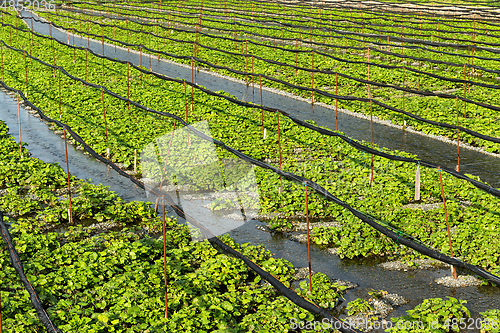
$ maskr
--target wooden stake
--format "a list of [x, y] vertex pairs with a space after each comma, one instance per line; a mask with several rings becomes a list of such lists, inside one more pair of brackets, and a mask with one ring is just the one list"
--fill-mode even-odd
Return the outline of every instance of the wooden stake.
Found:
[[134, 172], [138, 171], [137, 170], [137, 149], [134, 149]]
[[[450, 231], [448, 217], [446, 203], [445, 199], [443, 186], [441, 173], [441, 169], [442, 168], [438, 167], [438, 171], [439, 175], [440, 185], [442, 196], [445, 214], [446, 223], [448, 234], [449, 242], [451, 257], [454, 257], [452, 246], [451, 237], [451, 233]], [[453, 275], [454, 279], [457, 279], [457, 275], [456, 270], [454, 266], [451, 266], [451, 271]]]

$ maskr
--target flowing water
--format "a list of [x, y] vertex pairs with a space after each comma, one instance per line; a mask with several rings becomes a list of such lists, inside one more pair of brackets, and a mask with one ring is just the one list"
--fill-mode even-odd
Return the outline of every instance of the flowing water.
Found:
[[[449, 269], [417, 270], [408, 272], [388, 271], [377, 266], [378, 262], [370, 259], [343, 260], [313, 245], [311, 254], [313, 270], [322, 272], [333, 278], [347, 280], [357, 283], [359, 287], [346, 293], [346, 302], [359, 297], [368, 297], [367, 292], [372, 289], [384, 290], [404, 296], [410, 300], [409, 304], [399, 307], [390, 316], [399, 316], [425, 298], [451, 296], [466, 300], [468, 307], [476, 317], [480, 311], [500, 306], [500, 288], [490, 286], [459, 288], [447, 288], [436, 284], [433, 279], [449, 274]], [[406, 132], [376, 123], [374, 127], [374, 142], [380, 146], [412, 152], [423, 159], [442, 162], [445, 166], [454, 167], [456, 162], [456, 146], [424, 136]], [[92, 182], [105, 184], [118, 193], [126, 200], [146, 200], [145, 192], [101, 163], [70, 146], [68, 150], [71, 173], [80, 178], [90, 178]], [[256, 220], [250, 220], [240, 227], [230, 232], [231, 237], [241, 243], [263, 244], [278, 257], [285, 258], [297, 267], [307, 267], [307, 247], [303, 244], [292, 241], [281, 235], [274, 235], [255, 228], [262, 223]], [[45, 123], [34, 117], [21, 107], [22, 141], [29, 143], [28, 148], [34, 157], [65, 166], [64, 142], [58, 136], [48, 129]], [[311, 119], [324, 126], [334, 128], [335, 120], [330, 109], [311, 105], [285, 96], [263, 91], [263, 101], [267, 106], [280, 108], [301, 119]], [[461, 171], [474, 174], [494, 185], [499, 183], [498, 170], [498, 159], [475, 151], [461, 149]], [[240, 98], [251, 96], [251, 91], [244, 85], [200, 72], [197, 78], [197, 83], [215, 91], [224, 90]], [[343, 114], [339, 118], [339, 129], [355, 139], [361, 140], [369, 138], [369, 121]], [[18, 129], [17, 102], [4, 92], [0, 92], [0, 118], [8, 124], [11, 133], [17, 140], [19, 136]], [[161, 61], [152, 61], [152, 70], [170, 76], [191, 79], [191, 69]], [[117, 49], [117, 58], [139, 64], [139, 54]], [[200, 202], [193, 201], [187, 209], [214, 218], [220, 218], [209, 210], [200, 206]], [[37, 32], [48, 34], [48, 26], [34, 21], [34, 28]], [[65, 42], [68, 38], [66, 34], [53, 29], [53, 36]], [[90, 41], [90, 48], [97, 52], [102, 52], [102, 44]], [[114, 58], [114, 47], [105, 45], [105, 54]], [[87, 47], [87, 40], [75, 37], [75, 44]], [[143, 54], [142, 64], [148, 64], [149, 58]]]

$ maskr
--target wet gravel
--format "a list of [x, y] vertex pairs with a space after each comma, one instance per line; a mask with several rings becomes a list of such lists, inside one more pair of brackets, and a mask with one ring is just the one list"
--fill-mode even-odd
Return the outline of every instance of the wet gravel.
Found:
[[478, 286], [482, 284], [481, 280], [473, 276], [469, 275], [459, 275], [456, 280], [451, 276], [447, 276], [434, 279], [436, 283], [447, 287], [454, 288], [477, 286]]
[[410, 266], [407, 262], [399, 261], [393, 261], [385, 262], [378, 265], [384, 269], [391, 270], [401, 270], [405, 271], [419, 269], [424, 269], [441, 268], [450, 266], [439, 261], [432, 259], [418, 259], [413, 261], [416, 265]]

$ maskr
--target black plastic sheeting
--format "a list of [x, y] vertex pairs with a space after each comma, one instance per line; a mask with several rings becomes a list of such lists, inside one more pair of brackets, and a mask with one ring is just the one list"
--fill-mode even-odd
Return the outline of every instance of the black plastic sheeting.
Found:
[[[54, 123], [68, 132], [72, 137], [76, 141], [82, 145], [85, 151], [95, 158], [111, 167], [121, 175], [129, 179], [135, 184], [144, 189], [148, 189], [148, 191], [155, 192], [171, 205], [180, 217], [184, 218], [191, 224], [204, 230], [205, 234], [213, 236], [208, 240], [216, 250], [231, 255], [244, 261], [247, 266], [268, 282], [282, 294], [299, 307], [325, 318], [343, 333], [360, 332], [332, 315], [325, 309], [317, 306], [298, 295], [294, 290], [287, 287], [280, 281], [251, 260], [219, 239], [190, 216], [185, 214], [181, 208], [174, 204], [174, 200], [165, 192], [160, 192], [148, 187], [142, 182], [125, 172], [114, 163], [98, 154], [89, 146], [85, 142], [82, 138], [67, 125], [59, 121], [46, 116], [43, 111], [30, 102], [25, 96], [22, 91], [9, 87], [2, 80], [0, 83], [5, 89], [16, 92], [28, 106], [37, 111], [43, 120]], [[14, 265], [20, 276], [25, 286], [31, 297], [33, 292], [32, 304], [39, 313], [39, 300], [36, 292], [26, 279], [18, 256], [16, 256], [17, 266]], [[208, 138], [202, 133], [189, 126], [180, 118], [171, 114], [155, 111], [155, 113], [176, 119], [188, 127], [194, 134], [199, 135], [204, 139]], [[47, 327], [47, 322], [53, 325], [42, 307], [42, 312], [39, 317], [43, 324]], [[2, 222], [2, 236], [9, 234]], [[52, 330], [47, 329], [49, 333], [63, 333], [56, 328]], [[17, 255], [10, 241], [11, 249], [8, 251]], [[139, 107], [138, 103], [125, 99], [135, 106]], [[96, 85], [89, 83], [85, 84], [96, 87]], [[207, 139], [215, 143], [216, 140]], [[61, 68], [56, 66], [51, 66], [54, 68]], [[0, 211], [0, 223], [2, 216]], [[144, 109], [150, 109], [144, 107], [140, 106]], [[10, 240], [10, 234], [7, 239]]]
[[[307, 9], [311, 10], [315, 8], [327, 9], [338, 8], [345, 10], [365, 11], [371, 13], [376, 12], [382, 7], [384, 8], [382, 13], [401, 14], [401, 15], [416, 14], [416, 8], [406, 8], [413, 12], [398, 11], [397, 9], [405, 9], [405, 3], [389, 3], [385, 2], [367, 3], [363, 1], [340, 1], [321, 3], [302, 1], [298, 4], [285, 1], [273, 1], [272, 4], [268, 1], [257, 1], [253, 0], [252, 2], [269, 7], [274, 5], [273, 9], [276, 9], [275, 5], [284, 5], [290, 8], [295, 8], [297, 13], [301, 15], [307, 16], [311, 14]], [[457, 5], [450, 4], [442, 6], [426, 6], [418, 3], [419, 8], [418, 15], [423, 16], [436, 17], [435, 10], [442, 10], [446, 8], [450, 14], [440, 14], [439, 17], [447, 17], [454, 18], [469, 14], [480, 14], [483, 20], [488, 16], [492, 18], [498, 18], [498, 15], [491, 15], [492, 13], [485, 8], [479, 9], [464, 8]], [[96, 3], [80, 1], [72, 1], [67, 4], [83, 4], [96, 5]], [[226, 3], [233, 3], [237, 6], [239, 4], [229, 1]], [[433, 11], [425, 14], [425, 10]], [[497, 8], [489, 7], [492, 11]], [[109, 4], [117, 1], [108, 1]], [[457, 10], [449, 10], [454, 7]]]
[[[145, 74], [152, 75], [158, 78], [169, 81], [186, 84], [209, 95], [223, 98], [237, 105], [259, 109], [274, 113], [278, 112], [287, 117], [297, 124], [308, 128], [324, 135], [335, 136], [340, 138], [355, 148], [366, 152], [392, 160], [409, 162], [437, 169], [440, 168], [439, 164], [389, 154], [367, 147], [348, 137], [337, 132], [334, 132], [308, 123], [293, 117], [284, 111], [241, 101], [231, 97], [217, 93], [186, 80], [171, 78], [167, 76], [149, 71], [139, 67], [132, 63], [103, 56], [91, 50], [81, 47], [72, 46], [56, 39], [58, 43], [77, 49], [86, 50], [97, 57], [106, 59], [111, 61], [129, 65]], [[102, 88], [108, 94], [116, 98], [129, 102], [146, 111], [153, 112], [153, 111], [114, 93], [105, 87], [89, 83], [74, 76], [67, 72], [64, 68], [52, 65], [32, 56], [25, 51], [7, 45], [5, 42], [1, 41], [7, 48], [19, 52], [24, 52], [29, 57], [44, 65], [54, 68], [60, 68], [63, 73], [72, 79], [80, 82], [86, 85], [90, 85], [96, 88]], [[470, 178], [463, 174], [448, 168], [441, 167], [442, 170], [460, 179], [467, 181], [476, 187], [496, 197], [500, 198], [500, 191], [488, 185]], [[33, 32], [36, 36], [49, 39], [49, 37]], [[153, 113], [162, 114], [155, 111]]]
[[[346, 96], [336, 95], [319, 89], [295, 85], [283, 80], [277, 79], [273, 77], [261, 74], [256, 74], [232, 69], [228, 67], [216, 65], [192, 56], [181, 56], [161, 51], [155, 50], [141, 44], [134, 44], [128, 43], [105, 36], [88, 33], [73, 29], [76, 32], [103, 39], [121, 43], [123, 45], [137, 47], [169, 57], [180, 59], [190, 59], [214, 68], [227, 70], [237, 74], [251, 76], [261, 77], [287, 86], [296, 89], [307, 91], [314, 92], [329, 98], [347, 101], [358, 101], [368, 103], [372, 103], [388, 110], [403, 114], [422, 122], [444, 128], [459, 130], [475, 137], [496, 143], [500, 143], [500, 138], [489, 136], [461, 126], [431, 120], [386, 104], [375, 99], [350, 96]], [[433, 96], [451, 99], [457, 99], [496, 111], [500, 111], [500, 107], [495, 106], [454, 95], [439, 93], [439, 94], [394, 86], [356, 78], [339, 73], [330, 71], [314, 70], [269, 60], [265, 60], [271, 63], [282, 65], [313, 72], [322, 72], [332, 74], [337, 74], [344, 77], [368, 84], [391, 88], [427, 96]], [[398, 66], [389, 66], [381, 64], [372, 64], [378, 67], [385, 68], [404, 68], [409, 71], [428, 75], [432, 77], [441, 78], [440, 76], [410, 68]], [[500, 86], [484, 84], [466, 80], [445, 78], [449, 81], [459, 83], [469, 83], [485, 87], [500, 89]], [[96, 56], [113, 61], [117, 60], [87, 50]], [[70, 48], [87, 49], [73, 46], [57, 40], [59, 44], [64, 45]], [[39, 37], [50, 38], [34, 32], [30, 32]], [[370, 64], [365, 62], [344, 61], [348, 63], [355, 63]], [[58, 28], [65, 29], [62, 25], [51, 24]], [[35, 19], [35, 21], [47, 24], [50, 24], [41, 20]], [[240, 55], [242, 54], [223, 51], [230, 54]], [[2, 26], [7, 25], [13, 27], [12, 25], [1, 23]], [[327, 55], [323, 53], [317, 52], [318, 54]], [[31, 17], [21, 17], [27, 19]], [[214, 49], [209, 47], [204, 46], [209, 49]], [[18, 29], [24, 31], [26, 30]]]
[[[311, 30], [311, 29], [327, 31], [332, 31], [331, 28], [335, 27], [345, 29], [354, 29], [365, 28], [372, 31], [398, 34], [402, 36], [410, 36], [429, 37], [431, 35], [427, 35], [411, 33], [404, 33], [400, 31], [392, 30], [384, 30], [373, 28], [376, 27], [395, 28], [396, 26], [365, 21], [361, 18], [361, 22], [349, 17], [345, 19], [322, 17], [314, 16], [307, 19], [299, 19], [291, 17], [285, 17], [282, 13], [278, 18], [286, 18], [287, 22], [307, 23], [307, 25], [285, 23], [270, 19], [269, 13], [263, 13], [267, 15], [259, 15], [259, 12], [253, 12], [250, 14], [239, 11], [237, 16], [232, 10], [230, 17], [234, 19], [236, 18], [241, 21], [250, 21], [262, 24], [274, 24], [291, 27], [298, 29]], [[205, 17], [221, 17], [221, 7], [208, 7], [204, 4], [200, 4], [200, 7], [175, 6], [175, 12], [184, 14], [192, 17], [193, 19], [201, 17], [205, 20]], [[479, 32], [475, 30], [464, 30], [471, 27], [459, 27], [461, 31], [453, 31], [440, 29], [436, 29], [404, 26], [407, 28], [411, 28], [415, 31], [419, 31], [443, 33], [449, 33], [470, 35], [474, 34], [479, 36], [500, 37], [499, 35], [495, 35]], [[175, 14], [171, 14], [167, 12], [161, 12], [155, 9], [144, 6], [132, 7], [132, 8], [139, 9], [143, 12], [154, 14], [166, 14], [181, 17], [188, 17]], [[123, 4], [112, 7], [126, 10], [130, 10], [130, 4]], [[333, 22], [346, 22], [355, 24], [347, 27], [344, 25], [333, 24]], [[500, 30], [494, 29], [476, 29], [480, 31], [498, 32]], [[280, 30], [282, 29], [264, 25], [263, 29]], [[178, 8], [195, 10], [200, 12], [180, 11]], [[452, 40], [459, 41], [470, 41], [468, 40], [458, 39], [452, 38]], [[409, 21], [398, 21], [407, 25]], [[227, 21], [214, 21], [227, 24]], [[111, 7], [110, 3], [106, 3], [106, 7]], [[166, 18], [161, 16], [155, 16], [155, 18]], [[442, 38], [438, 35], [432, 35], [438, 38]], [[241, 25], [243, 24], [234, 22], [234, 24]], [[446, 24], [445, 27], [451, 25]]]
[[38, 317], [49, 333], [63, 333], [58, 327], [53, 324], [44, 308], [42, 303], [35, 289], [31, 284], [27, 278], [24, 272], [23, 266], [21, 262], [20, 258], [12, 242], [11, 236], [6, 226], [3, 222], [3, 212], [0, 211], [0, 229], [1, 235], [3, 239], [7, 246], [7, 250], [9, 254], [10, 261], [12, 265], [15, 269], [18, 275], [26, 290], [29, 294], [30, 300], [32, 304], [36, 311]]
[[[500, 53], [500, 51], [495, 48], [477, 46], [477, 45], [500, 46], [498, 43], [490, 43], [478, 41], [472, 41], [464, 39], [434, 36], [438, 39], [459, 42], [467, 42], [467, 44], [457, 43], [449, 43], [429, 41], [418, 39], [400, 37], [383, 34], [372, 34], [327, 28], [322, 28], [322, 30], [336, 33], [340, 35], [349, 36], [354, 36], [381, 39], [385, 39], [389, 37], [393, 40], [400, 42], [411, 43], [417, 43], [430, 46], [442, 47], [465, 48], [469, 48], [494, 53]], [[270, 30], [285, 31], [293, 33], [299, 33], [299, 32], [276, 27], [266, 27], [255, 25], [246, 24], [238, 22], [224, 21], [204, 18], [204, 21], [220, 23], [237, 26]], [[264, 37], [269, 35], [248, 32], [241, 29], [230, 29], [216, 28], [196, 23], [189, 24], [204, 28], [230, 32], [232, 33], [243, 32], [257, 36]], [[301, 31], [300, 35], [312, 36], [326, 38], [342, 38], [341, 36], [331, 35], [326, 35]], [[137, 14], [126, 13], [107, 10], [106, 12], [116, 13], [122, 16], [128, 16], [151, 20], [151, 18]], [[194, 18], [191, 16], [181, 15], [177, 14], [170, 15], [183, 18]], [[168, 21], [175, 23], [182, 23], [182, 21], [176, 21], [169, 18]], [[294, 27], [294, 25], [279, 23], [284, 26]], [[143, 10], [126, 9], [132, 11], [143, 12]], [[406, 35], [412, 35], [405, 33], [397, 33], [401, 36]], [[432, 35], [420, 35], [429, 37]]]
[[[366, 215], [334, 196], [329, 192], [318, 184], [306, 178], [281, 170], [263, 162], [255, 159], [235, 149], [228, 146], [222, 142], [210, 137], [191, 126], [181, 118], [171, 113], [158, 111], [135, 102], [117, 94], [109, 90], [103, 86], [90, 83], [75, 77], [66, 72], [62, 67], [48, 64], [30, 55], [25, 50], [15, 50], [25, 53], [28, 57], [54, 69], [59, 69], [68, 76], [88, 86], [101, 89], [110, 95], [129, 103], [138, 108], [151, 113], [177, 120], [194, 134], [203, 139], [213, 143], [240, 158], [252, 164], [262, 168], [270, 170], [279, 175], [291, 181], [311, 188], [328, 200], [337, 204], [347, 209], [355, 216], [392, 240], [415, 250], [420, 253], [443, 262], [460, 268], [464, 268], [493, 283], [500, 286], [500, 277], [494, 275], [479, 267], [465, 263], [457, 259], [431, 249], [415, 241], [401, 236], [400, 232], [391, 230], [380, 224]], [[47, 117], [37, 108], [27, 100], [22, 92], [16, 90], [24, 100], [33, 108], [38, 111], [43, 118], [64, 128], [91, 154], [99, 156], [98, 159], [110, 165], [121, 174], [131, 179], [142, 188], [145, 188], [143, 183], [131, 176], [127, 174], [115, 165], [99, 155], [83, 142], [83, 140], [66, 125], [60, 122]], [[194, 84], [183, 80], [171, 79], [171, 81], [188, 84], [194, 87], [198, 87]], [[194, 224], [204, 229], [199, 223], [193, 220]], [[276, 285], [280, 286], [279, 281], [275, 281]], [[192, 218], [186, 216], [190, 223]], [[113, 60], [118, 62], [125, 63], [125, 61]], [[151, 73], [145, 70], [140, 70], [146, 73]], [[242, 105], [248, 103], [238, 102]], [[153, 73], [156, 77], [160, 74]], [[216, 94], [207, 90], [212, 95]], [[177, 210], [180, 208], [172, 206]], [[200, 88], [204, 92], [206, 89]], [[217, 242], [217, 237], [213, 239]], [[2, 82], [5, 88], [7, 86]], [[174, 202], [169, 199], [170, 203]]]
[[[405, 55], [371, 47], [356, 47], [309, 41], [300, 39], [282, 38], [266, 35], [266, 38], [290, 42], [296, 41], [297, 43], [313, 45], [319, 48], [336, 48], [346, 50], [358, 50], [365, 51], [369, 50], [386, 55], [390, 55], [397, 58], [408, 59], [429, 63], [440, 64], [463, 68], [464, 64], [468, 68], [472, 68], [491, 73], [500, 74], [500, 70], [490, 69], [485, 67], [469, 64], [449, 62]], [[172, 30], [186, 33], [195, 34], [199, 33], [210, 38], [227, 40], [242, 43], [249, 43], [258, 46], [275, 49], [280, 49], [287, 52], [296, 53], [311, 53], [311, 50], [293, 50], [286, 48], [273, 46], [246, 39], [237, 39], [209, 34], [202, 32], [179, 28], [171, 28], [165, 27], [160, 24], [150, 24], [134, 20], [128, 20], [140, 25], [149, 27], [156, 26], [166, 30]], [[211, 48], [196, 42], [177, 39], [158, 35], [152, 32], [131, 29], [112, 24], [104, 24], [96, 21], [83, 19], [71, 16], [54, 13], [50, 13], [50, 15], [66, 18], [70, 18], [77, 21], [86, 22], [103, 27], [109, 27], [132, 32], [154, 36], [158, 38], [181, 43], [191, 44], [195, 44], [201, 47], [219, 51], [225, 53], [230, 53], [224, 49]], [[470, 58], [500, 62], [500, 58], [491, 58], [472, 55], [467, 55], [428, 49], [415, 46], [403, 46], [405, 48], [414, 50], [419, 49], [426, 51], [432, 51], [436, 53], [462, 57], [463, 58]], [[341, 59], [326, 53], [317, 53], [344, 63], [346, 59]], [[403, 47], [398, 45], [383, 43], [374, 43], [380, 46], [390, 46], [398, 48]], [[100, 15], [91, 13], [90, 16], [103, 17], [111, 17], [108, 15]], [[248, 55], [236, 53], [232, 53], [237, 55], [250, 57], [253, 55]], [[126, 20], [126, 19], [118, 17], [114, 17], [115, 20]], [[391, 68], [402, 68], [399, 66], [391, 66]], [[223, 29], [230, 34], [231, 30]], [[264, 59], [259, 57], [253, 56], [257, 59]], [[347, 39], [358, 41], [358, 40], [349, 38]]]

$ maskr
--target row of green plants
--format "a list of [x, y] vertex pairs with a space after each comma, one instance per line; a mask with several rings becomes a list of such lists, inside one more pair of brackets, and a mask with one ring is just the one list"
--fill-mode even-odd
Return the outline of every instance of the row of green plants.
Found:
[[[315, 73], [314, 78], [314, 87], [333, 93], [337, 91], [339, 95], [367, 98], [370, 96], [387, 104], [432, 120], [456, 124], [458, 111], [460, 125], [494, 137], [497, 126], [496, 111], [452, 99], [445, 99], [437, 97], [424, 97], [405, 93], [389, 88], [371, 87], [371, 93], [365, 84], [334, 75]], [[126, 42], [146, 45], [154, 49], [186, 56], [196, 56], [209, 62], [248, 72], [252, 72], [252, 61], [254, 73], [262, 73], [300, 86], [312, 87], [311, 73], [268, 63], [248, 57], [234, 56], [200, 48], [184, 43], [169, 42], [144, 34], [134, 34], [115, 27], [102, 27], [80, 21], [72, 21], [69, 27], [93, 33], [104, 34]], [[362, 79], [369, 79], [378, 82], [402, 86], [408, 88], [464, 95], [464, 85], [442, 80], [400, 69], [388, 70], [371, 65], [369, 78], [366, 64], [347, 64], [315, 54], [314, 68], [335, 71]], [[204, 45], [216, 46], [220, 49], [260, 56], [270, 60], [294, 64], [311, 69], [313, 55], [309, 53], [296, 55], [278, 50], [246, 43], [242, 36], [240, 42], [221, 40], [199, 34], [169, 30], [116, 20], [106, 20], [118, 26], [150, 32], [188, 42], [197, 40]], [[466, 88], [465, 97], [491, 105], [495, 105], [496, 89], [475, 86]], [[406, 126], [431, 134], [446, 136], [456, 140], [456, 131], [427, 124], [405, 117]], [[443, 65], [430, 65], [423, 62], [424, 70], [453, 79], [461, 79], [465, 76], [463, 68]], [[337, 107], [368, 115], [370, 111], [370, 103], [338, 100]], [[402, 115], [377, 106], [373, 106], [374, 115], [385, 120], [390, 120], [399, 125], [404, 124]], [[469, 144], [482, 147], [491, 152], [498, 152], [498, 145], [461, 133], [460, 140]], [[311, 93], [264, 79], [264, 85], [290, 92], [305, 98], [311, 99]], [[344, 57], [349, 60], [360, 61], [367, 61], [367, 52], [357, 53], [336, 54], [339, 58]], [[247, 80], [258, 89], [259, 80], [249, 78], [223, 70], [214, 70], [220, 73]], [[315, 93], [314, 100], [336, 106], [336, 100]], [[58, 24], [66, 26], [70, 20], [45, 13], [46, 17]], [[468, 59], [442, 54], [438, 60], [457, 62], [468, 61]], [[475, 78], [472, 80], [488, 83], [496, 78], [494, 73], [485, 73], [484, 78]], [[371, 62], [386, 64], [386, 56], [371, 54]], [[421, 53], [416, 50], [405, 50], [403, 54], [431, 58], [430, 54]], [[494, 69], [495, 63], [475, 59], [474, 64]], [[62, 12], [82, 19], [93, 20], [92, 16]], [[391, 64], [401, 65], [401, 58], [390, 56]], [[297, 38], [298, 34], [292, 34], [287, 31], [283, 36], [289, 38]], [[191, 60], [172, 60], [191, 65]], [[361, 45], [361, 41], [347, 41], [352, 45]], [[196, 26], [197, 22], [186, 21], [185, 25]], [[209, 22], [216, 28], [225, 24]], [[408, 60], [415, 68], [419, 68], [418, 63]], [[296, 45], [285, 45], [285, 48], [295, 49]], [[303, 51], [308, 48], [299, 46]], [[469, 78], [470, 70], [465, 74]], [[476, 55], [485, 54], [477, 51]]]
[[[162, 233], [162, 221], [148, 202], [124, 202], [108, 188], [71, 177], [73, 192], [73, 223], [69, 224], [66, 214], [69, 203], [68, 195], [58, 193], [67, 186], [67, 177], [60, 165], [31, 158], [24, 142], [21, 157], [18, 144], [8, 133], [8, 127], [0, 120], [0, 164], [2, 172], [0, 180], [0, 210], [5, 213], [3, 222], [9, 224], [15, 247], [19, 253], [27, 277], [36, 290], [51, 320], [64, 332], [258, 332], [262, 331], [281, 332], [287, 330], [291, 319], [314, 320], [315, 316], [296, 306], [249, 269], [241, 260], [218, 253], [208, 242], [192, 242], [189, 228], [170, 218], [166, 218], [166, 259], [168, 306], [168, 320], [164, 319], [165, 310], [164, 296], [163, 239], [154, 236]], [[38, 332], [44, 329], [16, 272], [9, 262], [8, 252], [0, 251], [2, 316], [3, 332]], [[287, 261], [275, 257], [261, 245], [238, 244], [228, 237], [223, 237], [224, 242], [238, 250], [290, 287], [293, 280], [294, 267]], [[342, 296], [343, 288], [331, 283], [328, 277], [319, 273], [313, 276], [313, 287], [307, 298], [326, 308], [333, 307]], [[103, 226], [112, 221], [120, 231], [99, 232], [96, 228], [85, 227], [90, 224]], [[307, 283], [295, 291], [304, 296], [309, 288]]]
[[[206, 242], [191, 242], [189, 229], [170, 218], [166, 219], [167, 260], [168, 320], [164, 319], [162, 238], [157, 239], [148, 235], [161, 233], [161, 220], [145, 202], [124, 202], [113, 192], [101, 185], [94, 185], [72, 176], [74, 220], [70, 226], [65, 220], [55, 222], [43, 218], [54, 213], [54, 209], [68, 206], [68, 195], [57, 195], [66, 185], [67, 176], [57, 163], [46, 163], [31, 157], [24, 142], [21, 156], [18, 143], [8, 134], [8, 127], [0, 120], [0, 163], [3, 171], [0, 188], [17, 191], [15, 198], [12, 193], [0, 195], [0, 208], [6, 215], [3, 222], [9, 223], [15, 247], [20, 254], [26, 275], [37, 291], [51, 320], [65, 332], [255, 332], [283, 332], [291, 327], [291, 322], [310, 322], [321, 320], [297, 307], [266, 284], [239, 260], [218, 253]], [[44, 330], [15, 271], [9, 263], [7, 251], [0, 251], [0, 277], [10, 283], [1, 285], [3, 331], [8, 332], [30, 332]], [[471, 318], [462, 301], [433, 299], [430, 308], [428, 299], [408, 313], [407, 317], [393, 318], [394, 323], [400, 320], [429, 321], [438, 316], [440, 326], [454, 319]], [[239, 250], [289, 286], [292, 282], [293, 266], [285, 260], [275, 258], [264, 247], [247, 244], [238, 245], [227, 236], [224, 241]], [[320, 273], [313, 275], [312, 294], [309, 290], [307, 281], [301, 282], [297, 292], [325, 308], [334, 308], [343, 294], [343, 288], [331, 283], [326, 275]], [[83, 227], [91, 221], [98, 225], [104, 222], [99, 216], [105, 216], [111, 221], [118, 222], [121, 230], [102, 233]], [[363, 299], [347, 303], [348, 315], [366, 311], [371, 309]], [[492, 322], [498, 321], [498, 310], [489, 310], [482, 315]], [[118, 205], [136, 207], [127, 212], [125, 221], [120, 211], [113, 209]], [[28, 196], [34, 204], [29, 212], [19, 210]], [[46, 231], [54, 225], [64, 226], [62, 232]], [[58, 203], [51, 202], [50, 197], [57, 197]], [[5, 196], [10, 196], [10, 205], [5, 202]], [[484, 330], [481, 332], [498, 332], [498, 330]]]
[[[283, 169], [306, 177], [316, 182], [347, 203], [389, 225], [445, 253], [449, 253], [443, 207], [427, 211], [411, 209], [407, 204], [415, 203], [413, 199], [415, 166], [374, 158], [374, 182], [369, 186], [370, 156], [357, 151], [337, 139], [325, 137], [300, 127], [281, 116], [280, 123]], [[498, 246], [495, 235], [499, 205], [498, 200], [462, 181], [443, 175], [455, 254], [467, 261], [498, 273]], [[195, 90], [192, 112], [188, 92], [189, 121], [208, 120], [213, 137], [256, 158], [278, 166], [277, 128], [275, 115], [264, 114], [264, 125], [267, 129], [267, 138], [262, 140], [261, 114], [246, 108], [238, 107], [220, 98], [210, 97]], [[313, 231], [313, 238], [317, 243], [338, 248], [340, 257], [351, 257], [398, 253], [406, 259], [417, 257], [416, 253], [396, 246], [389, 240], [355, 218], [351, 214], [314, 193], [309, 193], [309, 215], [316, 220], [338, 220], [344, 227], [325, 230], [318, 228]], [[134, 149], [140, 150], [154, 138], [167, 134], [173, 129], [172, 122], [136, 109], [105, 95], [105, 100], [111, 157], [114, 161], [131, 165]], [[74, 82], [62, 75], [62, 120], [74, 128], [99, 154], [106, 154], [106, 139], [101, 105], [101, 91]], [[260, 169], [254, 169], [259, 186], [261, 213], [268, 216], [273, 227], [279, 230], [293, 229], [296, 221], [303, 221], [305, 210], [303, 186], [283, 180], [283, 191], [280, 191], [280, 179], [275, 173]], [[184, 89], [183, 85], [141, 75], [130, 67], [130, 97], [138, 103], [185, 117]], [[105, 61], [105, 77], [102, 76], [102, 61], [89, 55], [86, 75], [84, 51], [77, 51], [74, 63], [72, 50], [55, 44], [56, 61], [73, 74], [83, 78], [87, 75], [89, 81], [106, 85], [122, 96], [127, 96], [126, 65]], [[29, 60], [29, 98], [52, 117], [58, 117], [58, 73]], [[22, 54], [4, 49], [5, 81], [12, 86], [25, 90], [24, 61]], [[417, 204], [441, 202], [438, 171], [426, 169], [422, 171], [422, 198]], [[40, 38], [31, 38], [33, 54], [52, 63], [53, 56], [51, 42]], [[12, 39], [15, 46], [29, 50], [29, 41], [26, 33], [19, 33], [19, 39]], [[217, 150], [220, 158], [235, 158], [225, 151]], [[4, 30], [3, 39], [8, 39], [8, 32]], [[402, 156], [412, 155], [395, 151]]]
[[[454, 18], [443, 20], [443, 24], [437, 28], [436, 24], [439, 19], [423, 16], [413, 13], [397, 14], [370, 12], [361, 9], [343, 8], [323, 8], [304, 5], [285, 6], [281, 4], [266, 4], [260, 3], [224, 1], [222, 5], [218, 2], [209, 2], [191, 1], [182, 3], [174, 2], [164, 3], [116, 2], [112, 4], [105, 4], [100, 8], [106, 10], [110, 8], [127, 6], [143, 9], [144, 14], [155, 18], [155, 10], [169, 11], [175, 14], [196, 16], [193, 21], [197, 20], [200, 14], [211, 14], [216, 16], [227, 15], [233, 23], [239, 20], [248, 20], [266, 25], [270, 19], [277, 19], [289, 18], [294, 25], [322, 29], [330, 28], [362, 33], [365, 31], [377, 33], [377, 29], [390, 32], [395, 35], [403, 33], [410, 34], [426, 34], [429, 40], [431, 34], [437, 41], [440, 37], [457, 38], [469, 37], [464, 28], [478, 29], [479, 34], [482, 28], [492, 28], [480, 20], [475, 22], [469, 18], [465, 20], [458, 20]], [[489, 41], [496, 36], [484, 36], [480, 34], [475, 41]], [[76, 5], [86, 7], [89, 3]], [[264, 29], [270, 29], [268, 24]], [[428, 32], [424, 29], [433, 29]], [[406, 21], [407, 17], [412, 19]]]

